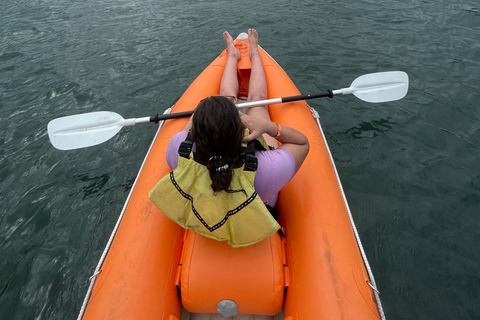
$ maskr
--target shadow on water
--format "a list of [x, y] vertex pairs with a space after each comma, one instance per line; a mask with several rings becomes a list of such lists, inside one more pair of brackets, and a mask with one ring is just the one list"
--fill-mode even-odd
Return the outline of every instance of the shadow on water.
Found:
[[[355, 140], [365, 138], [375, 138], [378, 134], [383, 134], [391, 129], [393, 125], [398, 124], [397, 122], [391, 120], [390, 118], [384, 119], [374, 120], [370, 122], [363, 122], [357, 126], [353, 128], [347, 130], [343, 135], [350, 137], [350, 139]], [[343, 140], [348, 140], [348, 138], [346, 139]]]
[[116, 184], [112, 186], [105, 188], [109, 183], [110, 177], [110, 173], [106, 174], [102, 174], [98, 176], [91, 176], [87, 174], [75, 174], [71, 177], [78, 183], [76, 183], [80, 188], [69, 196], [74, 196], [80, 194], [84, 200], [90, 197], [96, 197], [100, 192], [100, 195], [108, 192], [113, 190], [117, 190], [120, 188], [124, 190], [124, 192], [129, 192], [135, 180], [133, 177], [124, 183], [120, 184]]

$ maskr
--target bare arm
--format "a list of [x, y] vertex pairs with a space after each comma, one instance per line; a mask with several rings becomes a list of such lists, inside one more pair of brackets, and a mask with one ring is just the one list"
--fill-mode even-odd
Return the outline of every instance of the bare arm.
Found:
[[[305, 135], [298, 131], [292, 128], [284, 126], [281, 126], [282, 134], [276, 139], [283, 144], [278, 148], [283, 148], [289, 151], [292, 155], [295, 161], [296, 171], [300, 168], [309, 151], [309, 142]], [[265, 133], [273, 137], [277, 136], [278, 128], [276, 123], [256, 117], [252, 117], [242, 113], [240, 113], [241, 120], [245, 126], [249, 129], [251, 133], [243, 139], [246, 141], [250, 141]]]
[[184, 126], [181, 130], [181, 131], [186, 130], [190, 130], [192, 126], [192, 122], [193, 114], [192, 115]]

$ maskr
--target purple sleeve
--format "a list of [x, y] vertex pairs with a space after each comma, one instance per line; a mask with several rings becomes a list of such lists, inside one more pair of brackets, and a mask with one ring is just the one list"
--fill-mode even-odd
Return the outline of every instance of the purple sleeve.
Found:
[[166, 159], [167, 163], [171, 169], [175, 169], [177, 167], [178, 163], [178, 156], [179, 158], [178, 150], [180, 146], [181, 143], [186, 139], [188, 132], [189, 131], [180, 131], [173, 136], [168, 145], [166, 153]]
[[288, 150], [281, 148], [270, 151], [257, 151], [256, 156], [258, 160], [258, 167], [255, 178], [254, 185], [255, 189], [263, 201], [268, 201], [273, 197], [292, 179], [295, 174], [295, 161], [292, 155]]

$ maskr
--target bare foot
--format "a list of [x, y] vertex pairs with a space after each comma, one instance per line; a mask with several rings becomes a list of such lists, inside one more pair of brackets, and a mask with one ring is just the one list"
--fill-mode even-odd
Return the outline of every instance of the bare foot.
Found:
[[226, 31], [223, 33], [223, 37], [227, 47], [228, 54], [234, 56], [237, 60], [241, 58], [241, 55], [237, 48], [235, 47], [233, 39], [230, 34]]
[[250, 57], [251, 59], [253, 55], [257, 55], [258, 53], [258, 32], [254, 29], [249, 29], [248, 32], [248, 38], [250, 45]]

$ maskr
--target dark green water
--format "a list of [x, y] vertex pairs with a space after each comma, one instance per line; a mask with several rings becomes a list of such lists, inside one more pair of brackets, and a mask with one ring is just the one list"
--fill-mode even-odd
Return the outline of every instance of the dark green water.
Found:
[[476, 0], [446, 1], [421, 1], [365, 0], [347, 4], [335, 1], [193, 1], [130, 1], [0, 0], [0, 245], [0, 319], [76, 319], [92, 274], [109, 237], [156, 129], [153, 124], [126, 128], [112, 140], [96, 147], [66, 152], [58, 151], [50, 145], [46, 130], [47, 123], [57, 117], [91, 111], [110, 110], [129, 118], [153, 115], [170, 107], [194, 79], [225, 48], [220, 34], [226, 29], [234, 36], [252, 26], [259, 31], [262, 45], [283, 67], [304, 94], [348, 87], [355, 77], [366, 73], [401, 69], [410, 75], [410, 92], [403, 100], [386, 104], [368, 104], [351, 97], [312, 101], [310, 105], [319, 111], [359, 232], [378, 285], [387, 319], [480, 319], [480, 218], [480, 88], [480, 6]]

